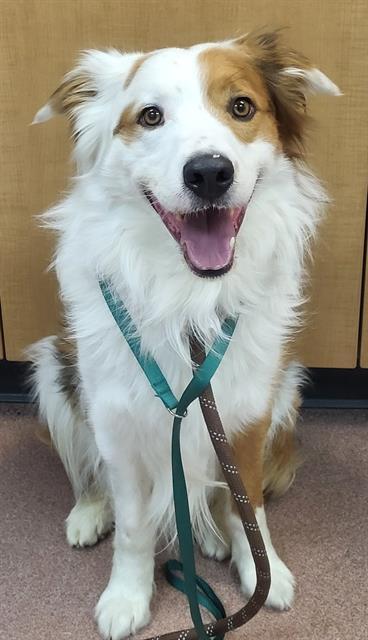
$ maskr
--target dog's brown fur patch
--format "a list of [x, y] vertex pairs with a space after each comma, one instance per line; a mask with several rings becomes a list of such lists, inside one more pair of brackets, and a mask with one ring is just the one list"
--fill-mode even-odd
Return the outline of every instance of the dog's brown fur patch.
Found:
[[[235, 461], [239, 471], [240, 476], [244, 484], [251, 503], [254, 509], [263, 505], [263, 476], [264, 454], [267, 435], [271, 422], [271, 415], [269, 411], [262, 419], [247, 428], [245, 432], [236, 436], [232, 444]], [[236, 504], [232, 506], [236, 511]]]
[[[56, 381], [59, 392], [64, 394], [71, 407], [74, 412], [80, 412], [80, 382], [77, 364], [77, 355], [76, 344], [73, 339], [66, 337], [65, 332], [65, 327], [64, 325], [62, 331], [55, 341], [55, 355], [59, 364], [59, 373]], [[53, 449], [53, 444], [49, 429], [45, 426], [38, 426], [35, 431], [36, 437], [44, 444]]]
[[68, 117], [71, 122], [73, 129], [73, 136], [78, 137], [78, 131], [75, 130], [75, 109], [96, 96], [97, 92], [92, 84], [92, 80], [86, 73], [76, 73], [70, 75], [56, 90], [49, 99], [49, 103], [54, 112]]
[[77, 364], [77, 355], [76, 344], [74, 340], [63, 335], [62, 335], [57, 338], [56, 345], [56, 356], [59, 362], [60, 370], [58, 380], [58, 384], [61, 392], [65, 395], [73, 410], [79, 410], [79, 402], [80, 382]]
[[[283, 44], [280, 30], [266, 32], [254, 32], [237, 39], [227, 47], [217, 47], [205, 50], [198, 58], [205, 74], [207, 100], [220, 119], [231, 128], [243, 142], [250, 142], [259, 136], [280, 147], [291, 158], [298, 158], [304, 155], [304, 133], [309, 120], [306, 111], [306, 80], [298, 74], [289, 75], [283, 72], [290, 67], [303, 70], [311, 67], [310, 62], [301, 54]], [[235, 120], [229, 112], [228, 107], [231, 97], [246, 96], [252, 99], [257, 107], [257, 112], [251, 121]]]
[[[137, 122], [137, 115], [133, 104], [129, 104], [124, 110], [121, 115], [118, 123], [113, 132], [114, 135], [119, 134], [128, 143], [132, 141], [138, 135], [140, 127]], [[134, 79], [137, 73], [147, 59], [150, 58], [152, 54], [144, 54], [134, 62], [124, 84], [124, 89], [128, 88]]]
[[278, 497], [284, 494], [290, 487], [294, 480], [296, 472], [301, 463], [301, 458], [298, 450], [296, 437], [294, 429], [288, 430], [280, 427], [277, 431], [265, 453], [263, 479], [263, 491], [265, 496], [271, 496]]
[[282, 40], [281, 29], [267, 32], [254, 32], [246, 35], [236, 40], [234, 46], [245, 54], [253, 66], [261, 73], [272, 103], [284, 152], [290, 157], [301, 157], [304, 153], [304, 134], [309, 121], [306, 111], [305, 84], [305, 79], [297, 75], [289, 75], [282, 73], [289, 67], [300, 69], [306, 69], [311, 67], [309, 60], [300, 53], [284, 45]]
[[298, 446], [295, 428], [295, 424], [300, 406], [301, 402], [300, 392], [296, 392], [293, 404], [287, 419], [287, 423], [279, 427], [272, 438], [267, 444], [265, 449], [263, 473], [263, 491], [265, 496], [271, 496], [278, 497], [284, 494], [290, 487], [294, 480], [296, 472], [302, 461]]
[[91, 78], [84, 74], [78, 74], [70, 77], [61, 84], [52, 95], [49, 102], [54, 110], [58, 113], [62, 114], [64, 113], [69, 114], [74, 109], [82, 104], [91, 97], [95, 97], [97, 93], [95, 89], [91, 88]]
[[114, 130], [114, 135], [119, 134], [124, 140], [127, 144], [133, 140], [139, 135], [140, 127], [137, 121], [137, 116], [136, 109], [134, 104], [129, 104], [123, 111], [120, 118], [118, 123]]
[[49, 100], [49, 104], [55, 113], [66, 115], [71, 122], [73, 133], [75, 139], [79, 138], [79, 133], [76, 129], [76, 125], [75, 110], [82, 105], [92, 99], [97, 95], [97, 91], [92, 85], [92, 79], [86, 74], [80, 73], [76, 73], [69, 76], [56, 90], [51, 96]]
[[144, 63], [152, 54], [144, 54], [136, 60], [133, 64], [126, 79], [124, 83], [124, 89], [127, 89], [129, 87], [137, 73]]
[[[259, 71], [249, 62], [241, 49], [233, 48], [215, 47], [204, 51], [198, 56], [205, 80], [205, 93], [207, 102], [211, 109], [222, 122], [231, 129], [242, 142], [249, 143], [260, 137], [279, 146], [277, 125], [272, 111], [272, 107], [265, 83]], [[237, 119], [231, 114], [229, 107], [233, 99], [241, 96], [249, 97], [256, 106], [256, 112], [253, 118], [249, 121]]]
[[286, 422], [278, 427], [271, 440], [269, 432], [272, 418], [271, 412], [267, 413], [264, 417], [236, 436], [232, 444], [235, 461], [253, 508], [263, 506], [264, 497], [278, 497], [287, 491], [293, 482], [297, 470], [301, 463], [301, 457], [299, 452], [295, 430], [295, 424], [301, 402], [300, 394], [297, 390]]

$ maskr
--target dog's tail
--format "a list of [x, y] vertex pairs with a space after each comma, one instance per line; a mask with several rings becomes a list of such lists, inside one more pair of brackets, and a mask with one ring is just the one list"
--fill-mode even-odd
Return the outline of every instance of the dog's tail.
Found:
[[84, 419], [80, 404], [77, 363], [73, 343], [55, 336], [51, 336], [37, 342], [28, 349], [27, 355], [32, 364], [31, 382], [33, 397], [38, 404], [41, 418], [48, 428], [52, 443], [56, 449], [62, 461], [73, 488], [76, 499], [85, 493], [97, 476], [100, 462], [93, 434]]

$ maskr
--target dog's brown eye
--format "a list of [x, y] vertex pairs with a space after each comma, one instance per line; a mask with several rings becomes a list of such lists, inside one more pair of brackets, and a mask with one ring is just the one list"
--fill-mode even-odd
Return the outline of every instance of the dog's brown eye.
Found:
[[159, 108], [155, 106], [149, 106], [144, 108], [140, 115], [139, 119], [139, 123], [143, 126], [148, 127], [156, 127], [164, 123], [163, 114]]
[[232, 101], [231, 106], [231, 112], [233, 116], [239, 119], [246, 120], [250, 120], [254, 116], [256, 109], [253, 103], [250, 98], [244, 97], [239, 97]]

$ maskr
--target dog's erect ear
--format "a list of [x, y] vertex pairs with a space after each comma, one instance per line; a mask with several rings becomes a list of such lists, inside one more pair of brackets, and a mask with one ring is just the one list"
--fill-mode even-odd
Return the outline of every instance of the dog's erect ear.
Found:
[[83, 53], [76, 67], [65, 76], [61, 84], [51, 96], [47, 104], [40, 109], [35, 116], [32, 124], [42, 123], [59, 114], [66, 115], [71, 125], [73, 139], [75, 143], [74, 154], [79, 172], [87, 171], [102, 157], [112, 138], [114, 129], [120, 116], [124, 90], [124, 85], [134, 64], [143, 55], [139, 53], [125, 54], [115, 50], [104, 51], [94, 50], [88, 50]]
[[282, 38], [282, 29], [268, 32], [255, 32], [247, 34], [233, 41], [233, 45], [242, 48], [249, 61], [254, 63], [263, 77], [269, 93], [278, 124], [280, 136], [286, 153], [292, 157], [301, 155], [303, 144], [303, 134], [308, 118], [306, 111], [306, 104], [309, 94], [320, 94], [341, 95], [339, 88], [324, 74], [318, 69], [314, 67], [306, 57], [285, 45]]

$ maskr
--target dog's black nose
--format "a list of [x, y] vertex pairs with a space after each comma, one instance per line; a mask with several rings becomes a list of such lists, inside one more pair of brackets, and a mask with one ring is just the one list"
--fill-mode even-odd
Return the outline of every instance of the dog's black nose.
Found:
[[183, 170], [184, 182], [189, 189], [201, 198], [211, 201], [215, 200], [221, 196], [228, 190], [232, 183], [234, 178], [234, 168], [232, 162], [226, 157], [216, 154], [206, 154], [195, 157], [186, 163]]

